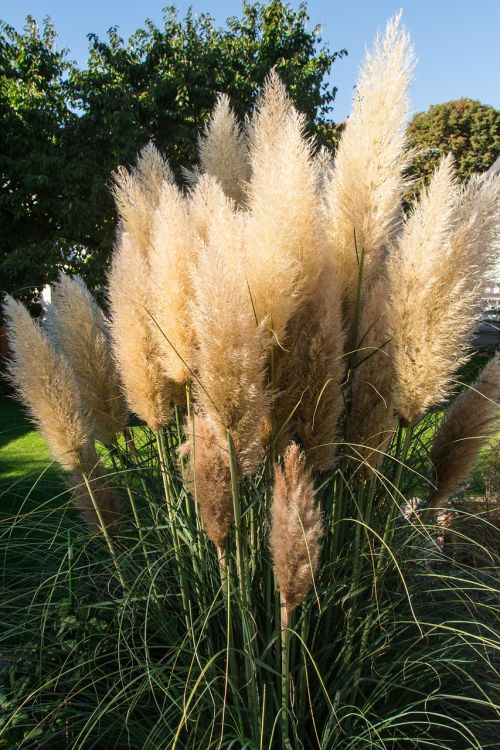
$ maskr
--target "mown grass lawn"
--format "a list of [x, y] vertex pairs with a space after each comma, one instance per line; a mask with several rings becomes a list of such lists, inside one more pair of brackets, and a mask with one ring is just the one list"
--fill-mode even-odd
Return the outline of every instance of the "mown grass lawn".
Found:
[[64, 484], [61, 470], [50, 459], [46, 443], [29, 422], [22, 408], [13, 399], [4, 398], [0, 400], [0, 515], [15, 515], [44, 505], [64, 492]]

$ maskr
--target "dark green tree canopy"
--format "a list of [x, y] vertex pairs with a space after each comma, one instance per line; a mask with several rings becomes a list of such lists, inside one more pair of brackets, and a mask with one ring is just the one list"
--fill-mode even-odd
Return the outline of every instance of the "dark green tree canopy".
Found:
[[473, 173], [486, 171], [493, 163], [500, 153], [500, 111], [474, 100], [463, 98], [442, 104], [431, 106], [427, 112], [416, 114], [409, 126], [408, 133], [410, 146], [417, 148], [418, 152], [412, 166], [412, 176], [425, 182], [437, 165], [442, 156], [451, 152], [455, 159], [458, 176], [464, 181]]
[[182, 21], [173, 7], [164, 8], [160, 27], [148, 21], [125, 42], [113, 27], [105, 41], [89, 34], [89, 59], [83, 71], [68, 59], [67, 52], [55, 50], [55, 29], [47, 19], [41, 32], [31, 18], [21, 34], [3, 24], [0, 36], [0, 178], [2, 182], [0, 260], [0, 288], [19, 293], [54, 279], [60, 266], [82, 274], [91, 286], [97, 287], [102, 283], [114, 237], [116, 219], [109, 189], [110, 176], [119, 164], [131, 164], [140, 148], [152, 139], [176, 171], [195, 162], [197, 135], [221, 91], [229, 94], [236, 112], [242, 117], [252, 107], [269, 69], [275, 65], [299, 109], [307, 115], [311, 130], [320, 144], [330, 141], [335, 128], [329, 119], [336, 90], [324, 81], [337, 57], [346, 51], [332, 52], [322, 45], [319, 28], [307, 29], [308, 15], [305, 3], [296, 10], [279, 0], [264, 4], [244, 3], [241, 18], [229, 18], [225, 28], [217, 28], [209, 14], [196, 17], [190, 10]]

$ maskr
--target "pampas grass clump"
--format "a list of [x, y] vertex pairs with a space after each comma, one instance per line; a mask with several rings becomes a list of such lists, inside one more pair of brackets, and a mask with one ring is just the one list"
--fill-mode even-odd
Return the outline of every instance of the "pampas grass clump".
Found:
[[[52, 534], [55, 569], [30, 591], [22, 580], [7, 609], [15, 633], [21, 604], [44, 637], [37, 647], [37, 681], [12, 696], [0, 736], [26, 722], [26, 748], [34, 741], [30, 721], [49, 732], [51, 746], [70, 748], [340, 748], [485, 748], [495, 746], [494, 608], [498, 593], [491, 569], [471, 570], [441, 549], [442, 530], [434, 526], [436, 508], [445, 506], [471, 470], [481, 445], [498, 426], [499, 358], [490, 361], [473, 385], [454, 397], [479, 314], [482, 286], [498, 255], [499, 178], [476, 176], [460, 188], [451, 158], [446, 156], [410, 211], [402, 211], [410, 153], [404, 140], [414, 50], [398, 15], [366, 56], [350, 116], [334, 157], [317, 148], [276, 71], [271, 71], [251, 117], [241, 125], [222, 95], [199, 141], [200, 163], [186, 170], [187, 185], [175, 185], [173, 173], [153, 145], [145, 146], [134, 168], [117, 170], [114, 189], [119, 222], [107, 289], [108, 311], [101, 311], [80, 279], [61, 276], [43, 325], [33, 321], [24, 307], [8, 297], [4, 308], [11, 348], [10, 378], [55, 458], [67, 472], [73, 501], [93, 533], [84, 533], [73, 518], [62, 543], [59, 524]], [[64, 617], [58, 625], [56, 601], [64, 594]], [[6, 556], [16, 533], [5, 533]], [[435, 416], [448, 401], [443, 421]]]

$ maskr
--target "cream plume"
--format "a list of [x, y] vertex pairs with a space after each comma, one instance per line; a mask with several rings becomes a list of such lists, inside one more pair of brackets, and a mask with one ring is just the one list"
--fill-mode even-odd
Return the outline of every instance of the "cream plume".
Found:
[[412, 421], [449, 394], [454, 371], [467, 359], [467, 346], [476, 324], [484, 280], [492, 270], [497, 256], [499, 219], [498, 204], [500, 179], [474, 178], [460, 193], [454, 179], [451, 158], [443, 160], [406, 223], [398, 244], [392, 251], [388, 263], [390, 287], [388, 312], [390, 332], [394, 341], [394, 363], [395, 367], [394, 398], [396, 409], [406, 420]]
[[169, 422], [172, 412], [171, 404], [176, 395], [175, 384], [165, 375], [159, 359], [157, 338], [152, 328], [154, 324], [150, 312], [150, 273], [149, 264], [139, 246], [128, 233], [122, 233], [114, 252], [109, 278], [108, 291], [111, 313], [111, 328], [114, 352], [130, 409], [153, 429], [158, 430]]
[[341, 293], [336, 273], [330, 261], [326, 262], [309, 297], [294, 316], [289, 325], [286, 344], [284, 348], [277, 348], [275, 356], [276, 385], [275, 414], [275, 433], [281, 432], [277, 448], [289, 441], [291, 434], [297, 439], [307, 454], [308, 463], [315, 469], [328, 469], [336, 465], [336, 440], [338, 421], [344, 405], [342, 393], [340, 387], [345, 373], [345, 363], [343, 355], [344, 337], [341, 307]]
[[119, 167], [114, 175], [114, 183], [113, 192], [118, 212], [125, 230], [131, 237], [143, 254], [147, 254], [151, 243], [152, 221], [154, 211], [160, 199], [161, 189], [164, 182], [173, 182], [173, 175], [167, 163], [153, 144], [149, 143], [139, 154], [136, 166], [129, 171], [124, 167]]
[[53, 302], [47, 309], [45, 327], [54, 346], [60, 349], [67, 359], [74, 373], [83, 401], [91, 413], [94, 424], [94, 436], [104, 443], [112, 443], [117, 432], [127, 425], [127, 410], [120, 386], [118, 374], [112, 357], [109, 339], [109, 324], [104, 314], [80, 277], [71, 277], [61, 272], [58, 282], [53, 285]]
[[266, 319], [268, 327], [272, 329], [272, 342], [284, 342], [288, 322], [316, 281], [323, 249], [322, 235], [318, 230], [321, 220], [317, 194], [318, 177], [318, 163], [313, 159], [312, 144], [304, 137], [305, 119], [293, 107], [277, 74], [273, 71], [268, 77], [250, 128], [250, 158], [252, 173], [248, 188], [248, 214], [246, 224], [246, 241], [247, 249], [245, 270], [257, 317], [259, 323]]
[[38, 323], [33, 320], [24, 306], [7, 295], [4, 307], [9, 344], [12, 355], [8, 365], [9, 375], [19, 398], [28, 408], [30, 415], [48, 444], [53, 458], [67, 470], [79, 469], [82, 456], [90, 443], [94, 428], [90, 412], [83, 402], [75, 376], [64, 355], [56, 350], [42, 332]]
[[458, 396], [446, 412], [444, 421], [438, 431], [432, 447], [430, 458], [434, 472], [433, 481], [435, 488], [431, 494], [429, 502], [431, 508], [440, 506], [470, 473], [481, 448], [498, 428], [500, 417], [498, 400], [500, 396], [500, 355], [497, 354], [483, 369], [478, 379]]
[[193, 322], [198, 344], [196, 398], [220, 444], [225, 445], [229, 429], [234, 442], [241, 470], [245, 472], [253, 470], [259, 462], [262, 450], [260, 434], [260, 425], [269, 408], [269, 400], [264, 385], [264, 363], [261, 328], [257, 326], [245, 278], [241, 266], [235, 259], [242, 250], [241, 222], [238, 215], [228, 211], [224, 217], [219, 217], [210, 224], [208, 242], [200, 251], [193, 279], [195, 294], [193, 306]]
[[399, 219], [400, 201], [408, 185], [402, 174], [409, 161], [409, 154], [405, 147], [405, 135], [409, 110], [408, 90], [414, 65], [414, 53], [408, 34], [400, 22], [400, 13], [388, 23], [384, 37], [377, 36], [372, 50], [367, 52], [358, 80], [352, 112], [347, 121], [336, 152], [333, 169], [325, 191], [327, 218], [339, 274], [342, 279], [349, 320], [355, 300], [359, 265], [358, 256], [362, 251], [365, 259], [364, 279], [369, 277], [376, 267], [385, 247], [393, 235]]
[[225, 195], [221, 187], [216, 178], [210, 175], [202, 175], [188, 196], [188, 208], [189, 218], [192, 224], [192, 230], [199, 243], [206, 243], [208, 239], [209, 227], [218, 217], [224, 221], [225, 216], [233, 212], [232, 203]]
[[247, 146], [238, 121], [230, 105], [229, 96], [220, 94], [209, 121], [199, 142], [199, 152], [202, 169], [206, 173], [215, 177], [219, 182], [225, 194], [234, 200], [239, 205], [243, 204], [245, 196], [245, 186], [249, 178], [249, 166]]
[[219, 548], [223, 548], [233, 519], [233, 504], [228, 452], [225, 443], [221, 446], [207, 419], [201, 415], [195, 415], [193, 435], [193, 421], [186, 422], [184, 430], [186, 440], [181, 449], [181, 456], [189, 455], [188, 473], [186, 480], [191, 495], [195, 498], [204, 527], [209, 538]]
[[270, 543], [273, 559], [274, 570], [282, 600], [288, 612], [296, 608], [305, 598], [313, 586], [315, 574], [319, 564], [323, 529], [320, 510], [315, 503], [313, 485], [310, 472], [305, 465], [305, 457], [296, 444], [292, 442], [285, 452], [283, 459], [283, 468], [275, 465], [275, 480], [271, 510], [271, 526]]
[[181, 384], [190, 380], [196, 343], [190, 317], [190, 302], [192, 295], [191, 267], [196, 257], [197, 243], [186, 201], [176, 186], [165, 182], [162, 188], [160, 200], [154, 215], [151, 250], [149, 255], [151, 271], [151, 292], [150, 309], [155, 322], [153, 329], [156, 335], [160, 359], [166, 375], [176, 382]]

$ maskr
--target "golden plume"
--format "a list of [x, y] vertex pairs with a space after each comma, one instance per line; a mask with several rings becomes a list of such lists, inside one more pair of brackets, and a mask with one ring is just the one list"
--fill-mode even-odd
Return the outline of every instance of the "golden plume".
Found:
[[165, 182], [162, 188], [158, 206], [154, 214], [152, 241], [149, 255], [151, 272], [151, 293], [150, 306], [155, 324], [153, 329], [156, 336], [161, 363], [167, 376], [179, 384], [185, 383], [191, 379], [194, 351], [196, 343], [190, 317], [190, 300], [192, 296], [191, 268], [196, 258], [197, 240], [189, 214], [187, 202], [175, 185]]
[[150, 273], [149, 264], [139, 246], [128, 233], [123, 233], [119, 239], [113, 255], [108, 287], [111, 316], [111, 328], [114, 352], [129, 408], [156, 431], [168, 423], [172, 414], [172, 402], [177, 396], [175, 385], [165, 374], [159, 358], [158, 342], [150, 312]]

